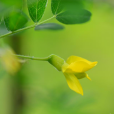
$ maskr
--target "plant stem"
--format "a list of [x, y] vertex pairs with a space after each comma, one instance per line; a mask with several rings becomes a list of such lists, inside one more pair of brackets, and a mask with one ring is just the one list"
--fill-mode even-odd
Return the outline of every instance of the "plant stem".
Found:
[[20, 55], [16, 55], [16, 56], [21, 58], [34, 60], [44, 61], [48, 61], [49, 57], [43, 58], [39, 58], [32, 56], [28, 56]]
[[0, 39], [6, 37], [10, 35], [13, 35], [15, 33], [22, 32], [20, 31], [26, 30], [32, 28], [33, 28], [38, 25], [46, 22], [54, 18], [55, 16], [54, 14], [54, 16], [39, 23], [35, 24], [32, 25], [18, 30], [11, 32], [8, 33], [0, 36]]

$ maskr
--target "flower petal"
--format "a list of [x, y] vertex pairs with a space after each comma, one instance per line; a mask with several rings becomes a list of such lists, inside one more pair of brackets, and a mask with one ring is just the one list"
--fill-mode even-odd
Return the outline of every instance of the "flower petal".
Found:
[[8, 72], [13, 75], [20, 69], [20, 65], [19, 60], [15, 55], [15, 53], [11, 48], [7, 47], [5, 48], [0, 50], [0, 53], [1, 57], [0, 57], [5, 68], [7, 72]]
[[90, 80], [92, 79], [87, 75], [86, 74], [86, 78]]
[[74, 63], [72, 62], [83, 61], [87, 63], [90, 64], [91, 62], [83, 58], [76, 56], [70, 56], [67, 60], [66, 62], [69, 64]]
[[76, 92], [82, 95], [83, 95], [83, 91], [82, 87], [80, 83], [74, 74], [72, 74], [64, 73], [65, 76], [67, 81], [68, 85], [70, 88], [71, 89]]
[[75, 62], [71, 64], [67, 67], [65, 72], [70, 73], [80, 73], [85, 72], [89, 70], [94, 67], [97, 63], [98, 62], [92, 62], [88, 63], [84, 61], [78, 61], [76, 62]]

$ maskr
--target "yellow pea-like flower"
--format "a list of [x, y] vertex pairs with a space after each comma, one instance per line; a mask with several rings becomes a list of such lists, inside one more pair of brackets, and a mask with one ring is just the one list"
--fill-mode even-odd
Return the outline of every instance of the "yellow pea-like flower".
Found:
[[87, 74], [85, 72], [91, 69], [95, 66], [96, 66], [97, 62], [91, 62], [87, 60], [80, 57], [74, 56], [70, 56], [67, 61], [63, 64], [62, 68], [62, 72], [63, 72], [67, 81], [68, 85], [70, 88], [71, 89], [76, 92], [82, 95], [83, 95], [83, 90], [81, 85], [78, 79], [84, 78], [85, 77], [89, 79], [90, 80], [91, 80]]
[[14, 74], [20, 69], [20, 64], [19, 59], [15, 56], [15, 52], [10, 48], [9, 47], [5, 47], [5, 48], [0, 49], [0, 58], [3, 65], [7, 72], [13, 75]]
[[49, 64], [50, 63], [56, 68], [60, 71], [62, 71], [65, 76], [65, 77], [67, 81], [67, 83], [70, 88], [71, 89], [76, 92], [82, 95], [83, 95], [83, 90], [81, 85], [78, 79], [81, 79], [85, 77], [89, 79], [90, 80], [91, 80], [90, 78], [85, 72], [91, 69], [98, 64], [96, 63], [98, 62], [91, 62], [83, 58], [76, 56], [70, 56], [67, 60], [66, 62], [61, 58], [55, 55], [51, 55], [49, 60]]

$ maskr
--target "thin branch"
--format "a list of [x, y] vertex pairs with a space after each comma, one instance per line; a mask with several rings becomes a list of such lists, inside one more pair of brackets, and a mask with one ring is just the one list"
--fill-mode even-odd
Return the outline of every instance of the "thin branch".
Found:
[[54, 16], [39, 23], [35, 24], [32, 25], [18, 30], [11, 32], [8, 33], [1, 36], [0, 35], [0, 39], [6, 37], [10, 35], [13, 35], [14, 34], [22, 31], [25, 30], [32, 28], [34, 28], [36, 26], [46, 22], [54, 18], [55, 18], [55, 14]]
[[16, 55], [16, 56], [21, 58], [33, 60], [44, 61], [48, 61], [49, 59], [49, 57], [43, 58], [39, 58], [32, 56], [19, 55]]

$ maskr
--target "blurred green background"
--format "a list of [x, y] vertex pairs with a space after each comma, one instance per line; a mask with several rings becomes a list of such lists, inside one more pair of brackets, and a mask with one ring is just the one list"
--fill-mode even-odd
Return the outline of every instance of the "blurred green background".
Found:
[[[90, 81], [85, 78], [80, 81], [84, 91], [84, 97], [70, 90], [66, 82], [66, 80], [62, 72], [59, 72], [47, 62], [35, 61], [30, 60], [23, 64], [21, 69], [15, 78], [10, 76], [6, 73], [2, 73], [0, 77], [0, 114], [12, 114], [12, 111], [15, 107], [15, 99], [13, 95], [20, 93], [16, 88], [16, 85], [20, 84], [21, 91], [24, 95], [24, 106], [17, 109], [18, 114], [114, 114], [114, 71], [113, 73], [114, 65], [114, 7], [111, 1], [100, 1], [102, 2], [95, 1], [93, 4], [87, 3], [87, 6], [92, 13], [92, 17], [90, 21], [86, 23], [82, 24], [74, 25], [65, 25], [65, 29], [61, 31], [35, 31], [32, 29], [23, 32], [14, 36], [9, 37], [4, 40], [13, 47], [13, 50], [19, 50], [17, 54], [21, 54], [28, 55], [38, 57], [46, 57], [50, 55], [50, 54], [54, 54], [58, 55], [66, 60], [69, 56], [74, 55], [79, 56], [91, 61], [98, 61], [98, 65], [91, 70], [86, 73], [91, 77], [92, 81]], [[45, 14], [42, 20], [46, 19], [52, 16], [50, 5], [50, 0], [46, 9]], [[54, 19], [49, 22], [58, 22]], [[30, 19], [29, 24], [33, 23]], [[14, 49], [14, 48], [18, 47], [18, 49]]]

